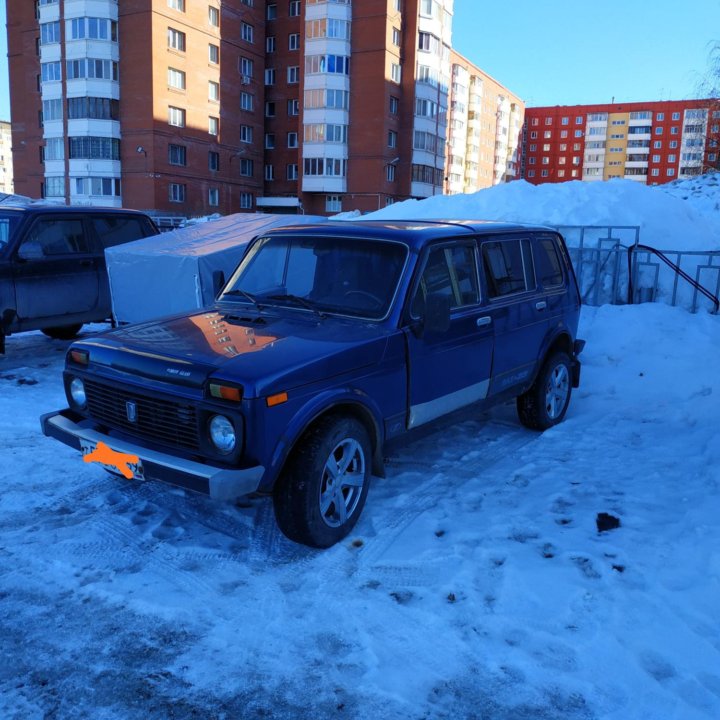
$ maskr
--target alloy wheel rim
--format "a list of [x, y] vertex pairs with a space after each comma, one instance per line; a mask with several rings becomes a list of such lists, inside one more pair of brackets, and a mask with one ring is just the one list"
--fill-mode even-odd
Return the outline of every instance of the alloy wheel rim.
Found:
[[361, 444], [352, 438], [346, 438], [338, 443], [328, 457], [323, 468], [319, 497], [320, 513], [326, 525], [334, 528], [342, 526], [353, 514], [357, 508], [365, 481], [365, 455]]
[[563, 364], [556, 365], [550, 374], [546, 388], [545, 405], [548, 417], [552, 420], [557, 419], [562, 413], [565, 407], [569, 393], [569, 373], [567, 367]]

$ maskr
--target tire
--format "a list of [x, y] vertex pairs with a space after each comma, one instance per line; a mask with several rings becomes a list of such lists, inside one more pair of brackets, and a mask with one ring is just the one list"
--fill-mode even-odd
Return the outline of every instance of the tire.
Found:
[[565, 352], [557, 352], [547, 358], [533, 386], [525, 393], [517, 397], [517, 410], [520, 422], [529, 429], [545, 430], [561, 422], [564, 418], [568, 408], [572, 391], [572, 372], [570, 357]]
[[[327, 548], [342, 540], [353, 528], [364, 506], [370, 483], [372, 450], [369, 434], [361, 422], [351, 417], [334, 415], [320, 419], [299, 441], [275, 486], [273, 498], [276, 521], [282, 532], [293, 541], [317, 548]], [[346, 469], [333, 477], [332, 469], [339, 470], [344, 463]]]
[[69, 340], [77, 336], [83, 326], [82, 322], [77, 324], [51, 327], [42, 329], [42, 332], [47, 336], [54, 339]]

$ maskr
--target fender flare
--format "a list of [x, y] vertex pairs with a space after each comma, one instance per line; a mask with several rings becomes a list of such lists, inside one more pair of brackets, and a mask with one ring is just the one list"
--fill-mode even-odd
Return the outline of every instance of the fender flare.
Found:
[[574, 362], [575, 359], [573, 349], [573, 341], [572, 334], [566, 325], [560, 324], [550, 329], [543, 340], [538, 355], [536, 366], [531, 378], [530, 386], [534, 383], [551, 349], [561, 338], [566, 337], [568, 346], [567, 353]]
[[262, 480], [260, 491], [271, 492], [273, 487], [294, 447], [309, 427], [319, 418], [336, 408], [347, 408], [351, 414], [355, 414], [369, 429], [373, 448], [373, 474], [384, 476], [384, 470], [382, 450], [384, 442], [384, 426], [381, 412], [376, 402], [367, 394], [358, 390], [345, 387], [324, 391], [313, 397], [296, 413], [273, 449]]

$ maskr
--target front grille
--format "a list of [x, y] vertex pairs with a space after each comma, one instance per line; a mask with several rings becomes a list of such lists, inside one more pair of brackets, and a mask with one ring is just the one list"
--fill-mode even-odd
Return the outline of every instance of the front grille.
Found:
[[[89, 380], [84, 380], [89, 415], [94, 419], [115, 429], [121, 429], [137, 436], [175, 447], [192, 450], [199, 450], [199, 436], [197, 410], [193, 405], [156, 398]], [[136, 403], [136, 420], [132, 423], [128, 418], [127, 401]]]

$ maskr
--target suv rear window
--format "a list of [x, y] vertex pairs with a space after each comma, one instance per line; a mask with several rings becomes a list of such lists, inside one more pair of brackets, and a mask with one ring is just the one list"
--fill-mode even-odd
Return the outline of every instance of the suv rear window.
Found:
[[529, 239], [509, 239], [507, 240], [487, 242], [482, 244], [483, 263], [488, 284], [488, 294], [490, 298], [499, 297], [534, 289], [535, 285]]
[[541, 239], [537, 244], [536, 262], [537, 278], [540, 284], [545, 287], [559, 286], [563, 284], [564, 278], [560, 259], [554, 241], [549, 238]]
[[91, 221], [103, 248], [107, 248], [139, 239], [143, 238], [147, 235], [145, 231], [146, 225], [142, 218], [115, 215], [117, 216], [106, 216], [92, 217]]

